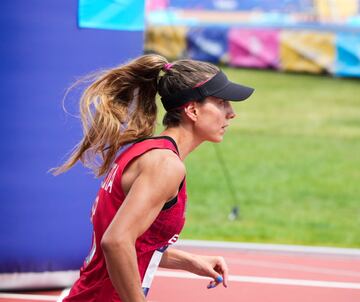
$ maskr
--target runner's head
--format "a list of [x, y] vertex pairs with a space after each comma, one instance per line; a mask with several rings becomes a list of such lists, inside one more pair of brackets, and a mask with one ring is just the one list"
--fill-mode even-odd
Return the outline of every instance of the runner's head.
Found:
[[[194, 122], [194, 112], [203, 113], [208, 111], [200, 109], [201, 105], [211, 102], [234, 100], [240, 101], [245, 99], [252, 93], [253, 89], [230, 82], [217, 66], [204, 62], [192, 60], [178, 60], [170, 64], [163, 56], [152, 54], [139, 57], [125, 64], [105, 71], [94, 76], [92, 84], [84, 91], [80, 101], [80, 109], [84, 135], [82, 140], [64, 164], [55, 170], [55, 173], [62, 173], [69, 169], [79, 160], [94, 170], [97, 177], [107, 173], [120, 147], [138, 138], [150, 136], [155, 133], [157, 109], [156, 102], [156, 95], [158, 92], [166, 112], [163, 122], [165, 127], [175, 127], [184, 122]], [[227, 104], [227, 110], [223, 109], [224, 121], [216, 121], [215, 126], [206, 114], [200, 121], [209, 120], [205, 123], [198, 123], [200, 132], [205, 133], [210, 126], [218, 127], [222, 123], [221, 127], [226, 126], [226, 121], [234, 114]], [[206, 140], [217, 141], [221, 140], [218, 134], [211, 134]], [[100, 165], [96, 164], [100, 157]], [[199, 115], [195, 119], [199, 121]], [[212, 119], [216, 118], [213, 113]]]

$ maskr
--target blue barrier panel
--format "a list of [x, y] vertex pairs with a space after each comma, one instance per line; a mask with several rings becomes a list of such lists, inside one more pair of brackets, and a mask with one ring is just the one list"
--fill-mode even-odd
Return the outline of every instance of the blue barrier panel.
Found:
[[119, 1], [107, 0], [79, 0], [79, 26], [86, 28], [94, 28], [122, 30], [144, 30], [144, 17], [145, 7], [144, 0], [123, 0]]
[[208, 27], [204, 28], [192, 28], [188, 31], [187, 35], [188, 55], [191, 59], [207, 61], [217, 63], [219, 62], [224, 63], [228, 63], [228, 40], [227, 36], [228, 32], [228, 28], [222, 27]]
[[[50, 271], [79, 269], [89, 249], [91, 242], [90, 208], [98, 189], [99, 182], [79, 165], [66, 174], [56, 177], [46, 172], [51, 168], [63, 162], [65, 155], [81, 138], [80, 120], [64, 114], [62, 107], [62, 100], [65, 90], [78, 77], [100, 68], [114, 66], [142, 53], [143, 41], [143, 31], [134, 32], [87, 29], [78, 29], [77, 24], [77, 1], [69, 0], [56, 0], [50, 1], [36, 0], [30, 1], [12, 0], [2, 2], [1, 28], [6, 29], [1, 31], [2, 46], [0, 50], [2, 61], [0, 72], [2, 91], [1, 111], [2, 115], [0, 128], [2, 140], [0, 152], [1, 169], [0, 176], [0, 273]], [[72, 94], [66, 103], [69, 111], [76, 112], [77, 95]], [[1, 282], [0, 287], [2, 290], [5, 283]]]
[[354, 32], [352, 33], [338, 33], [336, 39], [336, 53], [335, 74], [339, 76], [360, 77], [360, 36], [358, 32]]

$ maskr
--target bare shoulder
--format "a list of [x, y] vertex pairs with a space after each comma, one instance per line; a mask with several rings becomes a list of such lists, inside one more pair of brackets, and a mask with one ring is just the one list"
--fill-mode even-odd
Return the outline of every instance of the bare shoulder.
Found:
[[151, 188], [156, 188], [164, 192], [165, 195], [168, 190], [168, 194], [175, 194], [184, 178], [186, 173], [185, 165], [178, 156], [172, 150], [164, 149], [153, 149], [143, 154], [134, 161], [130, 165], [122, 176], [122, 188], [126, 195], [127, 195], [130, 190], [133, 186], [134, 182], [142, 182], [141, 190], [144, 190], [144, 187], [148, 185]]
[[184, 164], [178, 156], [172, 150], [164, 149], [153, 149], [146, 153], [142, 156], [140, 162], [139, 161], [140, 168], [143, 172], [148, 171], [152, 173], [153, 175], [158, 173], [167, 176], [171, 175], [176, 178], [181, 178], [181, 181], [186, 173], [186, 169]]

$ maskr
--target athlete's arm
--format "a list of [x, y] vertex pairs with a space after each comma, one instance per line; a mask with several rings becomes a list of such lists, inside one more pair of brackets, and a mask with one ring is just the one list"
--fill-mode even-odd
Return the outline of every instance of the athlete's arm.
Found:
[[213, 278], [212, 284], [216, 284], [221, 283], [217, 279], [220, 275], [223, 280], [222, 282], [224, 287], [227, 287], [228, 283], [228, 268], [225, 261], [223, 257], [215, 256], [207, 256], [194, 254], [172, 248], [168, 248], [165, 252], [162, 258], [159, 266], [165, 268], [186, 270], [195, 274], [208, 277]]
[[137, 159], [139, 172], [130, 189], [123, 203], [107, 229], [101, 241], [101, 246], [103, 250], [109, 275], [113, 285], [124, 302], [132, 302], [145, 301], [145, 297], [142, 291], [140, 276], [139, 276], [135, 246], [136, 239], [144, 233], [150, 226], [156, 218], [165, 203], [176, 195], [181, 182], [185, 175], [185, 169], [183, 164], [173, 152], [168, 150], [153, 150], [146, 153]]

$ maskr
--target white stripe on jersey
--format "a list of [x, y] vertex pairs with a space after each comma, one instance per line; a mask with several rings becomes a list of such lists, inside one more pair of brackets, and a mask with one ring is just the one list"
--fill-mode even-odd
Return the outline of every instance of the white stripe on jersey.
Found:
[[148, 290], [151, 286], [151, 284], [155, 274], [160, 262], [163, 255], [164, 249], [162, 252], [158, 250], [156, 250], [153, 254], [153, 255], [150, 261], [143, 280], [142, 284], [142, 288], [147, 288]]

